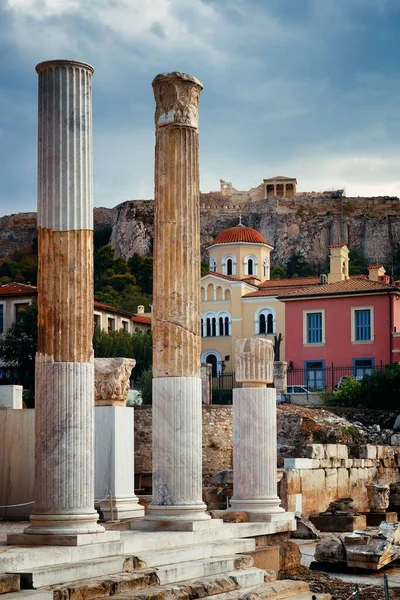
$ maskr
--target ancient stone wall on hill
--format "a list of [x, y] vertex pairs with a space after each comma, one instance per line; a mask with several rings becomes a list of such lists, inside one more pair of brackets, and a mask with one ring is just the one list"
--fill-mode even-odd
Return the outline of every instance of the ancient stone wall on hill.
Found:
[[[239, 213], [243, 218], [243, 223], [259, 230], [275, 249], [272, 255], [273, 263], [285, 263], [294, 254], [302, 254], [307, 261], [323, 264], [328, 257], [328, 246], [332, 243], [347, 242], [351, 249], [361, 249], [370, 263], [383, 262], [388, 266], [400, 260], [400, 199], [388, 197], [364, 198], [330, 198], [327, 194], [301, 193], [288, 197], [256, 200], [257, 196], [253, 191], [241, 192], [233, 189], [229, 196], [216, 191], [200, 195], [202, 252], [203, 260], [207, 258], [207, 248], [219, 232], [238, 223]], [[117, 256], [128, 258], [134, 253], [146, 254], [150, 252], [154, 231], [153, 224], [154, 202], [150, 200], [126, 201], [112, 209], [101, 208], [95, 209], [95, 228], [112, 225], [111, 241]], [[36, 235], [36, 213], [22, 213], [0, 218], [0, 258], [10, 255], [15, 249], [28, 245]]]

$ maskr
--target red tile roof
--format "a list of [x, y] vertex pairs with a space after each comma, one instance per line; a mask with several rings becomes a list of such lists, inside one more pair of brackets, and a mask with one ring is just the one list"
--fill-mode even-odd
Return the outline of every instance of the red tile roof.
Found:
[[352, 278], [343, 281], [315, 286], [306, 286], [302, 288], [288, 289], [279, 293], [279, 299], [302, 298], [317, 296], [318, 297], [323, 296], [355, 294], [369, 294], [395, 292], [400, 293], [400, 289], [390, 284], [373, 281], [363, 278]]
[[320, 278], [315, 276], [308, 276], [310, 277], [287, 278], [272, 280], [267, 280], [260, 284], [259, 288], [269, 288], [292, 287], [296, 286], [297, 287], [306, 285], [319, 284], [320, 282]]
[[210, 247], [219, 244], [244, 243], [269, 244], [265, 239], [259, 232], [252, 228], [239, 225], [225, 230], [220, 233], [216, 238]]
[[37, 296], [37, 287], [25, 284], [14, 282], [3, 285], [0, 285], [0, 296]]
[[232, 281], [238, 281], [240, 280], [235, 277], [231, 276], [216, 272], [212, 271], [210, 271], [205, 274], [205, 275], [202, 276], [204, 277], [208, 275], [213, 275], [218, 277], [221, 278]]
[[338, 248], [343, 247], [348, 245], [345, 243], [341, 243], [339, 244], [332, 244], [327, 247], [332, 248]]
[[368, 266], [368, 269], [376, 269], [383, 268], [383, 265], [381, 264], [373, 264]]
[[152, 321], [151, 317], [150, 317], [143, 315], [134, 315], [131, 320], [136, 323], [147, 324], [151, 325]]

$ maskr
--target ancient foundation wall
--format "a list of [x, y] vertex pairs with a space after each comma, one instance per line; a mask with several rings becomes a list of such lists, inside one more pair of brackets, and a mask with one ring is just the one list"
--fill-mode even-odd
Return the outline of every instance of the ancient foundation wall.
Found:
[[350, 497], [354, 500], [354, 506], [359, 511], [364, 511], [369, 509], [365, 484], [372, 481], [380, 483], [390, 483], [400, 481], [400, 446], [385, 446], [363, 445], [350, 447], [340, 444], [310, 444], [306, 446], [304, 454], [307, 457], [285, 459], [283, 476], [280, 482], [279, 492], [284, 508], [289, 511], [300, 511], [305, 516], [325, 511], [330, 502], [339, 498]]

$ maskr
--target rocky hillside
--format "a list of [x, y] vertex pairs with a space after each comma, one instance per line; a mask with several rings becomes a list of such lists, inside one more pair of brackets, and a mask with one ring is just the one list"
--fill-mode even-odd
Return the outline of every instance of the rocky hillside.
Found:
[[[218, 232], [237, 223], [239, 212], [243, 214], [243, 222], [259, 230], [275, 248], [273, 259], [275, 263], [285, 263], [291, 255], [300, 253], [308, 262], [323, 263], [327, 257], [329, 244], [346, 240], [351, 248], [361, 248], [369, 262], [383, 262], [387, 265], [400, 262], [400, 200], [396, 198], [330, 198], [326, 195], [304, 194], [283, 198], [271, 198], [254, 201], [248, 193], [224, 195], [219, 192], [201, 194], [201, 227], [203, 256], [206, 257], [206, 248]], [[153, 222], [154, 201], [135, 200], [123, 203], [112, 209], [101, 208], [95, 209], [95, 227], [99, 229], [107, 225], [112, 227], [111, 241], [118, 256], [126, 258], [137, 252], [143, 255], [150, 252], [154, 233]], [[22, 213], [0, 218], [0, 257], [8, 256], [16, 249], [30, 244], [35, 237], [36, 213]]]

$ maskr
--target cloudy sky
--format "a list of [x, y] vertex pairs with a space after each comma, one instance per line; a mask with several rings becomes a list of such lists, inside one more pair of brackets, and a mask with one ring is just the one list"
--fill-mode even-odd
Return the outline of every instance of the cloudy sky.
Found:
[[220, 178], [231, 181], [239, 189], [248, 189], [264, 179], [278, 174], [297, 177], [299, 191], [326, 190], [345, 186], [347, 195], [400, 195], [400, 71], [399, 52], [400, 0], [0, 0], [0, 215], [36, 209], [37, 77], [34, 68], [39, 61], [55, 58], [74, 58], [94, 65], [93, 100], [95, 206], [112, 206], [131, 198], [153, 198], [153, 167], [154, 145], [152, 78], [159, 72], [186, 71], [200, 78], [204, 85], [200, 107], [200, 170], [202, 191], [218, 190]]

